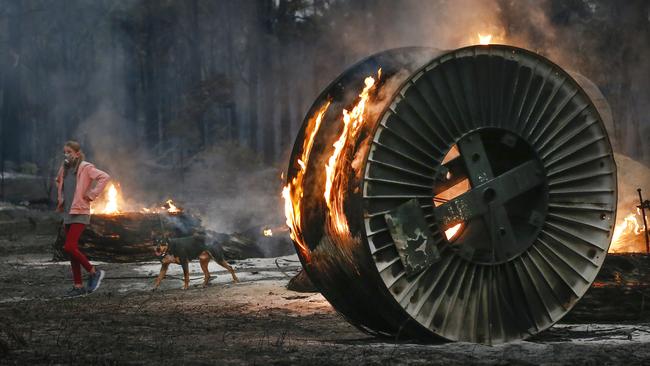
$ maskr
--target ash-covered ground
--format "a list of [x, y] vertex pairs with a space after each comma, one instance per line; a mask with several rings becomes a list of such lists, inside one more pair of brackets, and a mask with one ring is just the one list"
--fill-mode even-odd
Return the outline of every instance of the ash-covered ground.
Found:
[[370, 337], [348, 324], [321, 295], [291, 292], [285, 288], [287, 281], [300, 268], [296, 256], [236, 261], [234, 265], [241, 282], [233, 285], [230, 275], [212, 262], [209, 268], [216, 277], [208, 288], [199, 288], [203, 276], [197, 263], [192, 263], [192, 288], [183, 292], [180, 266], [172, 267], [159, 291], [150, 291], [160, 266], [155, 262], [142, 264], [97, 264], [107, 271], [107, 277], [98, 292], [85, 297], [70, 299], [60, 298], [71, 285], [69, 264], [51, 261], [52, 235], [32, 236], [0, 238], [0, 364], [207, 364], [230, 365], [303, 364], [362, 364], [385, 365], [418, 364], [540, 364], [641, 365], [650, 363], [650, 324], [561, 324], [530, 340], [492, 347], [465, 343], [417, 344]]

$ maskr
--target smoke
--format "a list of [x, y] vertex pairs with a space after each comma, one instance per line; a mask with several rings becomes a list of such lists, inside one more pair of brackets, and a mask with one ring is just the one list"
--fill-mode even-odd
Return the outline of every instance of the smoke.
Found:
[[[615, 146], [616, 150], [650, 166], [650, 147], [646, 142], [650, 132], [650, 87], [650, 51], [649, 45], [650, 7], [645, 1], [631, 1], [622, 5], [611, 2], [594, 0], [558, 1], [550, 0], [528, 1], [496, 0], [482, 0], [432, 1], [404, 0], [399, 2], [391, 1], [361, 2], [369, 5], [345, 10], [344, 14], [334, 13], [330, 20], [330, 26], [322, 38], [336, 40], [338, 46], [347, 48], [350, 54], [357, 58], [389, 48], [418, 45], [444, 49], [452, 49], [478, 43], [478, 34], [492, 34], [492, 43], [504, 43], [532, 50], [545, 56], [562, 67], [586, 76], [600, 88], [614, 110], [614, 127], [608, 133], [621, 143]], [[352, 62], [348, 59], [346, 63], [338, 64], [341, 72]]]
[[[650, 80], [650, 31], [650, 7], [646, 1], [632, 1], [624, 4], [593, 0], [562, 1], [544, 0], [536, 1], [484, 0], [428, 1], [404, 0], [399, 2], [389, 1], [372, 2], [372, 11], [362, 7], [353, 12], [332, 20], [330, 30], [324, 37], [334, 39], [352, 55], [362, 56], [391, 48], [417, 45], [443, 49], [453, 49], [478, 43], [478, 35], [492, 34], [492, 42], [513, 45], [537, 52], [564, 68], [587, 78], [596, 84], [611, 107], [613, 121], [605, 121], [617, 158], [619, 173], [619, 187], [618, 222], [638, 204], [636, 188], [641, 187], [650, 193], [650, 183], [647, 173], [650, 162]], [[362, 148], [355, 161], [358, 166], [364, 152]], [[395, 85], [387, 88], [392, 95]], [[340, 65], [342, 71], [348, 66]]]
[[[310, 44], [301, 44], [301, 54], [271, 54], [276, 58], [288, 58], [286, 70], [279, 70], [280, 75], [260, 78], [260, 83], [288, 80], [293, 94], [289, 99], [292, 118], [289, 136], [274, 135], [269, 137], [259, 131], [258, 136], [286, 142], [279, 148], [287, 157], [306, 108], [329, 82], [359, 59], [385, 49], [408, 46], [424, 46], [442, 49], [452, 49], [477, 43], [478, 34], [493, 34], [493, 43], [504, 43], [522, 47], [541, 53], [563, 67], [585, 75], [599, 86], [613, 107], [616, 128], [609, 132], [621, 142], [615, 149], [648, 165], [650, 161], [649, 127], [650, 105], [648, 65], [650, 58], [647, 39], [634, 36], [633, 23], [616, 19], [636, 19], [642, 15], [630, 14], [635, 6], [627, 5], [623, 13], [617, 13], [613, 6], [603, 1], [582, 0], [564, 3], [559, 1], [465, 0], [446, 0], [434, 1], [406, 0], [398, 1], [379, 0], [373, 1], [334, 1], [326, 12], [314, 16], [319, 25], [317, 34], [308, 39]], [[124, 49], [108, 49], [96, 57], [101, 61], [90, 83], [84, 87], [95, 107], [81, 122], [76, 133], [90, 152], [89, 158], [121, 183], [124, 195], [134, 206], [145, 205], [172, 198], [202, 214], [204, 223], [215, 231], [228, 232], [242, 230], [255, 225], [277, 225], [283, 222], [280, 198], [281, 174], [286, 164], [283, 158], [276, 167], [262, 163], [257, 156], [237, 142], [219, 143], [188, 159], [184, 144], [174, 145], [173, 139], [167, 138], [168, 145], [145, 149], [143, 126], [141, 115], [126, 114], [129, 97], [123, 80], [135, 77], [126, 72]], [[276, 107], [269, 116], [260, 111], [260, 124], [278, 127], [281, 111]], [[236, 111], [238, 119], [246, 126], [251, 105], [241, 100]], [[242, 98], [247, 95], [246, 78], [235, 81], [235, 95]], [[177, 121], [177, 130], [187, 129], [193, 121]], [[286, 48], [280, 47], [271, 52], [295, 50], [295, 45]], [[274, 104], [273, 100], [255, 101], [259, 105]], [[619, 28], [620, 34], [611, 35], [606, 31]], [[278, 97], [280, 93], [275, 89], [271, 96]], [[312, 59], [313, 67], [304, 66]], [[234, 47], [246, 48], [236, 43]]]

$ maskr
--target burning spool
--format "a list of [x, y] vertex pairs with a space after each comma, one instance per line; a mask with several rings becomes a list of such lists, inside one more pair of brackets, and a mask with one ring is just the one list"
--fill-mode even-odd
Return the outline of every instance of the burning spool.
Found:
[[568, 312], [591, 285], [603, 262], [611, 240], [616, 211], [616, 168], [605, 125], [589, 89], [552, 62], [530, 51], [503, 45], [478, 45], [447, 52], [421, 48], [403, 48], [378, 53], [349, 68], [324, 90], [307, 115], [292, 152], [284, 195], [287, 223], [303, 266], [316, 286], [340, 313], [361, 329], [379, 335], [478, 342], [492, 344], [527, 338], [551, 326]]

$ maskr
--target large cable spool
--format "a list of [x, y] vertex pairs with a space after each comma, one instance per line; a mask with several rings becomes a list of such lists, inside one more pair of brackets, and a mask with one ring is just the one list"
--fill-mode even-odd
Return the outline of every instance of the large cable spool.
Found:
[[[441, 339], [495, 344], [530, 337], [553, 325], [575, 305], [592, 283], [603, 262], [611, 240], [616, 212], [616, 168], [609, 139], [599, 111], [589, 96], [571, 75], [544, 57], [523, 49], [501, 45], [476, 46], [445, 52], [423, 48], [405, 48], [386, 51], [367, 58], [348, 69], [323, 91], [307, 114], [292, 153], [286, 190], [293, 201], [288, 220], [300, 259], [311, 280], [334, 307], [354, 325], [372, 334], [427, 340]], [[341, 150], [341, 138], [350, 127], [342, 123], [342, 110], [354, 113], [361, 90], [368, 91], [367, 107], [356, 132], [350, 132]], [[364, 77], [375, 74], [376, 85], [370, 87]], [[328, 165], [337, 167], [335, 173], [325, 171]]]

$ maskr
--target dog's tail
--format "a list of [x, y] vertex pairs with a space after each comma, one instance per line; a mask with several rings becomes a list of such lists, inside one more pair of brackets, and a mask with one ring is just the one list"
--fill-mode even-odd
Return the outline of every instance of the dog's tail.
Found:
[[208, 247], [208, 251], [212, 257], [216, 262], [220, 262], [224, 260], [224, 252], [222, 246], [217, 242], [219, 241], [213, 241]]

